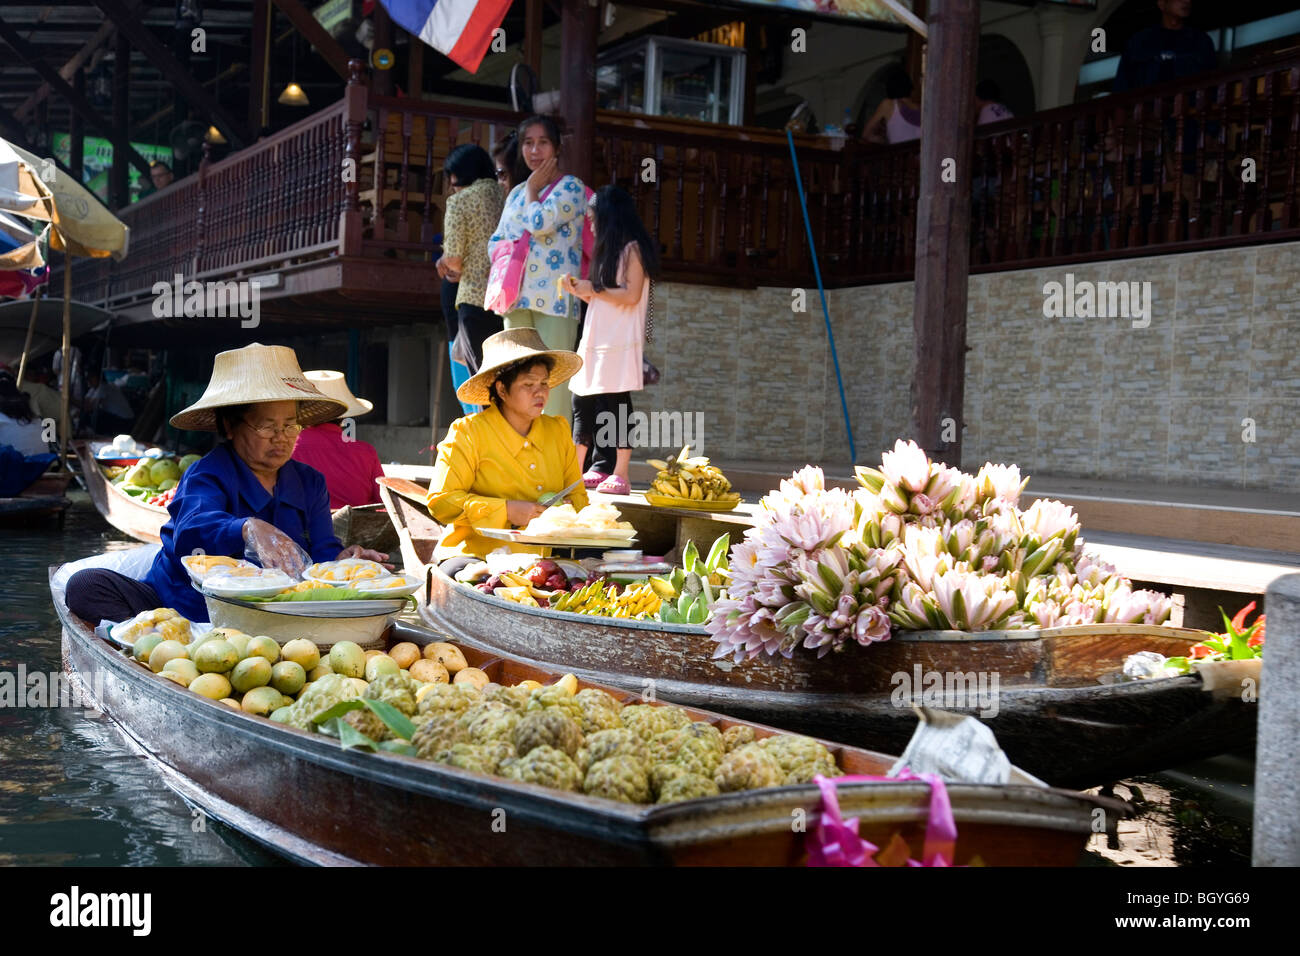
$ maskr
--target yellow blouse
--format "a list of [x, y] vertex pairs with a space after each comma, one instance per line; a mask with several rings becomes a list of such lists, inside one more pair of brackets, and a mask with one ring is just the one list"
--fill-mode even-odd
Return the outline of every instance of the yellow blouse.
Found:
[[[426, 501], [431, 515], [447, 528], [434, 554], [438, 561], [460, 554], [483, 556], [507, 543], [473, 533], [475, 527], [507, 528], [507, 500], [535, 501], [543, 494], [557, 492], [582, 477], [568, 421], [558, 416], [541, 415], [533, 424], [527, 436], [520, 435], [493, 404], [484, 411], [453, 421], [445, 440], [439, 444], [435, 470]], [[567, 496], [578, 511], [589, 503], [585, 488], [581, 485]], [[516, 551], [540, 551], [537, 547], [509, 546]]]

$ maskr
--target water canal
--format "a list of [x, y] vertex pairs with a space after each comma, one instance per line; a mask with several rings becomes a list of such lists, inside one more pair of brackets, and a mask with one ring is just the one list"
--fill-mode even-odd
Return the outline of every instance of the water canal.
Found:
[[[173, 792], [108, 719], [79, 708], [0, 708], [0, 865], [226, 866], [279, 864], [279, 860], [253, 842], [211, 820], [204, 820]], [[1117, 784], [1115, 795], [1140, 801], [1141, 815], [1120, 825], [1118, 847], [1108, 846], [1105, 835], [1094, 837], [1080, 863], [1099, 866], [1249, 866], [1253, 765], [1248, 757], [1233, 756]], [[138, 546], [111, 527], [95, 511], [84, 493], [75, 490], [62, 532], [52, 526], [0, 530], [4, 572], [0, 577], [0, 672], [54, 673], [61, 668], [61, 633], [48, 595], [48, 567], [101, 551]]]

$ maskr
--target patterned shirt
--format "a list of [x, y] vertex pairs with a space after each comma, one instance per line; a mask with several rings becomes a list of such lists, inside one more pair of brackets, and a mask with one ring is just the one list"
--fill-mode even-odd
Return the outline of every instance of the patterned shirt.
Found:
[[482, 308], [484, 303], [490, 266], [488, 252], [489, 242], [501, 216], [504, 201], [500, 184], [493, 178], [482, 178], [449, 197], [444, 218], [444, 255], [462, 260], [461, 273], [456, 301], [457, 306], [467, 303]]
[[514, 308], [533, 310], [559, 316], [576, 315], [576, 300], [557, 289], [557, 280], [567, 272], [577, 277], [581, 271], [582, 231], [587, 208], [586, 189], [580, 179], [567, 174], [556, 181], [544, 201], [526, 203], [526, 183], [517, 184], [506, 200], [503, 213], [491, 241], [519, 239], [525, 230], [532, 233], [520, 296]]

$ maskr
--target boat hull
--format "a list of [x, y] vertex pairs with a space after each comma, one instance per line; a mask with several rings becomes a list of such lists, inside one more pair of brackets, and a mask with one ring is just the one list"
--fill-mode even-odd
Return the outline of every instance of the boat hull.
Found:
[[[1254, 740], [1256, 705], [1206, 693], [1198, 676], [1104, 684], [1097, 680], [1120, 666], [1125, 655], [1147, 648], [1182, 655], [1200, 633], [1160, 628], [1100, 626], [1088, 637], [1048, 632], [902, 634], [867, 648], [850, 647], [841, 657], [820, 660], [805, 652], [738, 663], [711, 659], [715, 646], [702, 628], [634, 622], [614, 624], [596, 618], [521, 607], [457, 584], [435, 568], [429, 568], [421, 618], [427, 626], [477, 648], [545, 664], [562, 664], [580, 677], [639, 694], [652, 686], [659, 697], [689, 706], [705, 706], [764, 724], [886, 752], [900, 752], [916, 728], [913, 701], [984, 719], [1014, 764], [1058, 787], [1090, 787], [1239, 748]], [[933, 691], [936, 679], [945, 692]]]
[[120, 491], [109, 482], [91, 452], [89, 442], [79, 441], [73, 443], [80, 467], [83, 481], [96, 509], [111, 525], [130, 537], [145, 543], [154, 544], [160, 543], [160, 531], [170, 516], [166, 510], [145, 504]]
[[[66, 666], [88, 687], [96, 688], [100, 707], [159, 768], [166, 782], [206, 812], [297, 862], [330, 864], [433, 865], [627, 865], [632, 864], [797, 865], [803, 861], [804, 837], [791, 831], [792, 814], [799, 809], [814, 820], [820, 801], [812, 786], [775, 788], [657, 807], [637, 807], [505, 781], [405, 757], [342, 750], [333, 739], [294, 730], [208, 701], [152, 674], [94, 635], [87, 624], [70, 614], [56, 591], [55, 604], [62, 622]], [[1099, 806], [1112, 824], [1130, 811], [1121, 802], [1037, 788], [953, 784], [949, 792], [958, 829], [957, 860], [962, 863], [977, 855], [989, 865], [1070, 865], [1078, 859]], [[861, 817], [863, 837], [883, 844], [897, 831], [919, 852], [928, 800], [927, 785], [900, 783], [840, 786], [844, 815]], [[840, 749], [840, 760], [856, 772], [884, 772], [892, 757]], [[393, 636], [421, 640], [422, 634], [409, 628]]]

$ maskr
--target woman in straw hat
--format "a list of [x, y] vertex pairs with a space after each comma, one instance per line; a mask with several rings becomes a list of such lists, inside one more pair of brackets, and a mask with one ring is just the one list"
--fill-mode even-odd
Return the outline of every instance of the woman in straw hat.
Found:
[[576, 509], [587, 506], [587, 495], [581, 484], [581, 469], [567, 419], [543, 413], [552, 387], [568, 380], [581, 367], [581, 359], [572, 351], [547, 349], [536, 329], [521, 328], [495, 333], [484, 342], [483, 367], [456, 391], [460, 401], [486, 405], [485, 411], [456, 420], [438, 449], [437, 460], [427, 499], [430, 514], [447, 528], [434, 555], [439, 560], [465, 555], [482, 556], [502, 546], [499, 540], [476, 534], [475, 528], [523, 527], [545, 510], [536, 500], [545, 494], [557, 492], [578, 481], [579, 487], [568, 496]]
[[314, 468], [324, 476], [329, 493], [331, 509], [380, 503], [379, 488], [374, 479], [384, 477], [379, 455], [373, 446], [345, 432], [342, 422], [367, 414], [373, 409], [373, 403], [355, 397], [347, 386], [343, 373], [337, 371], [316, 370], [304, 372], [305, 377], [326, 396], [342, 402], [347, 408], [342, 415], [330, 421], [304, 428], [299, 435], [292, 454], [293, 460]]
[[345, 550], [334, 535], [325, 480], [317, 470], [290, 460], [294, 442], [302, 428], [340, 417], [346, 404], [319, 392], [303, 375], [292, 348], [255, 344], [217, 354], [211, 379], [201, 399], [171, 418], [171, 425], [179, 430], [216, 432], [225, 440], [184, 473], [169, 509], [171, 517], [161, 530], [161, 548], [143, 582], [105, 569], [87, 569], [72, 576], [66, 588], [69, 609], [89, 621], [128, 619], [141, 611], [170, 606], [193, 622], [208, 620], [202, 595], [192, 587], [180, 558], [193, 554], [255, 556], [260, 564], [296, 575], [308, 560], [319, 562], [356, 556], [384, 562], [388, 556], [354, 546]]

